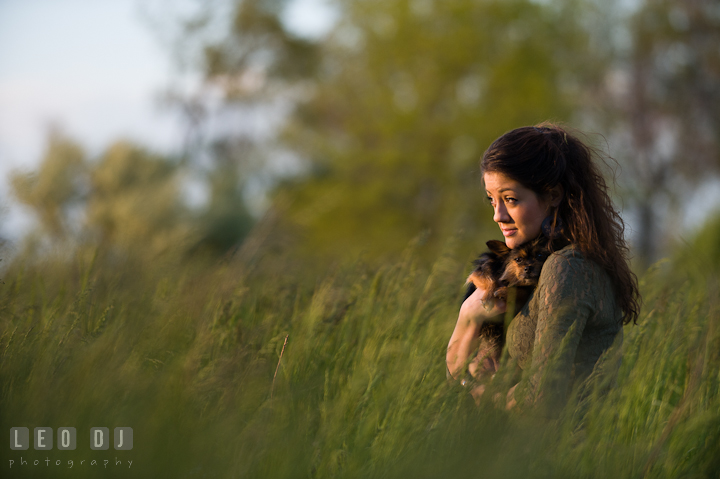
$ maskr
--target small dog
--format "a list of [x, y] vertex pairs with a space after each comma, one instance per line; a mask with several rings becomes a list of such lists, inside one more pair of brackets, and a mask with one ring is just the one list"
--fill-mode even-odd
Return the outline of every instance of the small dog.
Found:
[[506, 268], [506, 261], [511, 251], [503, 242], [495, 240], [491, 240], [486, 243], [488, 247], [489, 251], [481, 254], [473, 263], [475, 267], [466, 280], [467, 288], [463, 303], [477, 288], [486, 292], [481, 301], [488, 301], [496, 297], [495, 293], [503, 287], [501, 280]]
[[489, 251], [482, 254], [472, 263], [475, 267], [466, 280], [467, 288], [463, 301], [467, 299], [477, 288], [485, 291], [482, 301], [488, 301], [494, 299], [507, 301], [509, 288], [515, 288], [526, 293], [524, 299], [516, 297], [516, 310], [521, 309], [530, 293], [537, 285], [542, 268], [546, 260], [552, 252], [564, 246], [567, 242], [556, 240], [552, 242], [543, 236], [513, 249], [508, 248], [502, 241], [491, 240], [486, 243]]
[[[475, 268], [467, 279], [467, 289], [463, 302], [478, 288], [486, 292], [481, 299], [484, 303], [491, 300], [499, 300], [507, 302], [509, 289], [514, 288], [515, 292], [514, 306], [512, 314], [514, 316], [522, 309], [537, 284], [544, 263], [553, 251], [567, 244], [564, 240], [558, 239], [552, 241], [543, 236], [510, 250], [502, 241], [491, 240], [486, 243], [489, 251], [482, 254], [473, 262]], [[485, 321], [480, 329], [481, 344], [478, 355], [480, 375], [493, 374], [498, 370], [498, 363], [505, 340], [504, 324], [500, 321]]]

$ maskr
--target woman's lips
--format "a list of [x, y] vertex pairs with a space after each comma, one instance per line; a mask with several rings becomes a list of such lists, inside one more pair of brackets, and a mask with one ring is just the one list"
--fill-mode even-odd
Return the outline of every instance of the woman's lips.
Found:
[[508, 237], [513, 235], [518, 232], [517, 228], [504, 229], [503, 227], [502, 232], [505, 237]]

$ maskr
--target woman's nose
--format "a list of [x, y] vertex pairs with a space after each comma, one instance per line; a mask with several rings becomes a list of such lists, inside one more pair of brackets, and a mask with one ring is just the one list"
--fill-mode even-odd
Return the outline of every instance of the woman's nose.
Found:
[[509, 223], [510, 218], [507, 212], [506, 206], [502, 202], [498, 202], [494, 210], [494, 214], [493, 219], [496, 223]]

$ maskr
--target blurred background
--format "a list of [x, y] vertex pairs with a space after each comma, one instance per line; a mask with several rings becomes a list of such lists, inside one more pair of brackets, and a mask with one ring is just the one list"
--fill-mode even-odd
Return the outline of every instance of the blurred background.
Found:
[[8, 255], [91, 244], [107, 250], [215, 258], [238, 254], [245, 259], [311, 273], [338, 261], [361, 259], [374, 262], [394, 257], [413, 240], [423, 257], [434, 258], [449, 237], [459, 238], [460, 250], [475, 255], [487, 239], [499, 236], [481, 188], [478, 161], [490, 141], [511, 128], [548, 120], [563, 122], [588, 133], [587, 140], [609, 156], [607, 174], [616, 179], [615, 198], [626, 222], [636, 268], [641, 270], [700, 229], [720, 205], [720, 4], [707, 0], [502, 0], [187, 0], [179, 1], [0, 0], [0, 232]]

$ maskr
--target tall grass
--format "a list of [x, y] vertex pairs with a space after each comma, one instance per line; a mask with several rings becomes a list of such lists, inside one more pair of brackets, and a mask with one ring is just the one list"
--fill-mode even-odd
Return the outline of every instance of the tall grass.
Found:
[[[272, 477], [336, 478], [341, 477], [709, 477], [720, 473], [720, 332], [718, 328], [718, 269], [683, 256], [655, 267], [643, 279], [644, 306], [638, 325], [624, 327], [624, 342], [609, 353], [610, 362], [620, 361], [618, 377], [597, 377], [586, 400], [569, 405], [560, 419], [546, 420], [495, 408], [489, 398], [477, 406], [464, 388], [446, 382], [444, 356], [457, 313], [467, 258], [458, 258], [451, 243], [429, 271], [417, 265], [412, 247], [398, 261], [375, 270], [359, 263], [335, 269], [319, 280], [252, 275], [236, 262], [214, 264], [119, 258], [90, 248], [41, 260], [19, 258], [6, 269], [0, 291], [0, 414], [4, 427], [73, 426], [79, 434], [76, 451], [12, 451], [5, 446], [0, 466], [3, 477]], [[134, 428], [134, 449], [129, 451], [90, 451], [89, 429], [97, 426]], [[494, 386], [499, 391], [509, 386], [500, 374]], [[29, 463], [20, 467], [20, 455]]]

